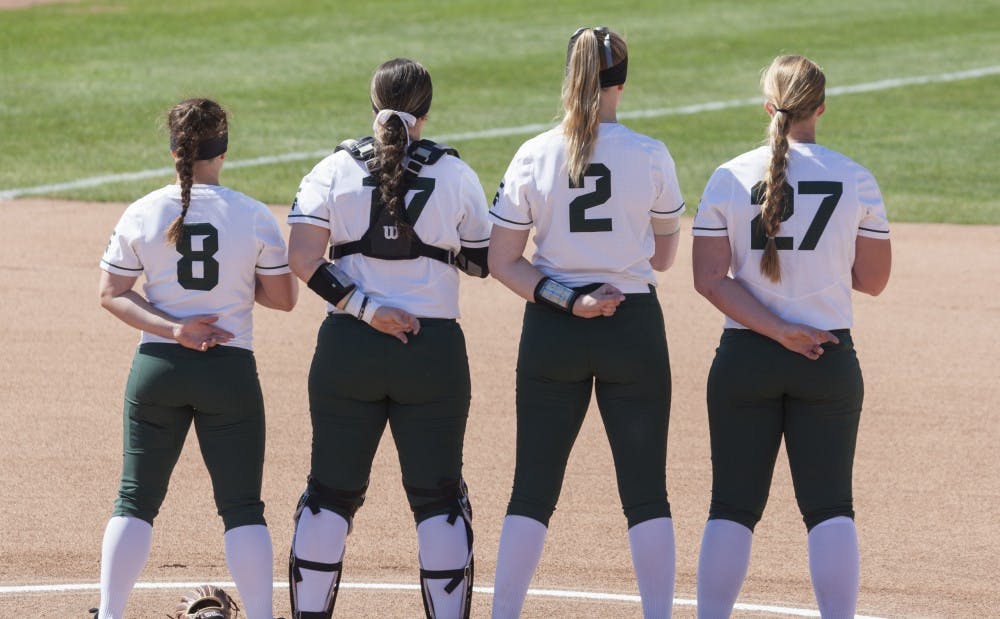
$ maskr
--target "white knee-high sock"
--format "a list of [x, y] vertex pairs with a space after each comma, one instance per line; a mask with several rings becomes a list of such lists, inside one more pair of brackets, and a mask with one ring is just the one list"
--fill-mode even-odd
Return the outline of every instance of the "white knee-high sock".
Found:
[[629, 529], [628, 534], [632, 559], [643, 607], [643, 615], [645, 619], [670, 619], [672, 610], [675, 576], [675, 553], [674, 530], [671, 518], [661, 517], [639, 523]]
[[[323, 508], [315, 515], [306, 507], [301, 513], [295, 530], [293, 544], [296, 557], [307, 560], [324, 563], [336, 563], [342, 560], [349, 526], [347, 521], [340, 515]], [[299, 611], [321, 611], [325, 609], [328, 597], [337, 574], [333, 572], [324, 572], [300, 568], [303, 580], [295, 586]]]
[[108, 522], [105, 530], [102, 547], [100, 591], [101, 597], [98, 615], [99, 619], [122, 619], [130, 593], [149, 556], [151, 545], [152, 525], [138, 518], [123, 516], [114, 516]]
[[812, 528], [808, 535], [809, 561], [812, 583], [822, 617], [826, 619], [854, 618], [859, 588], [859, 554], [856, 530], [853, 519], [841, 516], [826, 520]]
[[[430, 570], [442, 570], [461, 569], [465, 567], [469, 552], [465, 521], [459, 516], [452, 525], [448, 523], [449, 515], [445, 514], [432, 517], [420, 523], [417, 528], [420, 563], [422, 568]], [[463, 613], [466, 588], [472, 583], [466, 583], [449, 593], [444, 590], [450, 580], [438, 579], [427, 580], [426, 586], [430, 594], [435, 616], [444, 619], [461, 617]]]
[[752, 531], [744, 525], [732, 521], [720, 519], [712, 519], [706, 524], [701, 545], [697, 575], [697, 615], [699, 619], [727, 619], [731, 613], [746, 575], [748, 567], [752, 542]]
[[533, 518], [509, 514], [504, 520], [499, 545], [495, 579], [492, 612], [493, 619], [514, 619], [520, 616], [522, 605], [532, 578], [541, 556], [548, 527]]
[[246, 525], [227, 530], [224, 536], [224, 543], [227, 564], [243, 603], [243, 609], [249, 619], [273, 619], [273, 553], [271, 539], [267, 526], [262, 525]]

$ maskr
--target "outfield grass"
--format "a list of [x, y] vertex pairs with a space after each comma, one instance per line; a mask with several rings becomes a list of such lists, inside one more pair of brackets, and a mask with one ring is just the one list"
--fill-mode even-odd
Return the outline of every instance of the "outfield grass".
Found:
[[[0, 12], [0, 191], [170, 165], [161, 117], [171, 104], [186, 96], [205, 95], [220, 100], [232, 113], [230, 161], [331, 148], [342, 139], [371, 132], [367, 85], [374, 66], [392, 56], [410, 56], [428, 65], [435, 82], [435, 99], [426, 137], [547, 122], [556, 116], [566, 37], [579, 25], [606, 24], [625, 34], [630, 43], [630, 79], [621, 111], [663, 108], [756, 96], [758, 71], [779, 53], [802, 52], [824, 65], [831, 86], [979, 68], [1000, 63], [1000, 5], [994, 0], [839, 2], [678, 1], [663, 9], [644, 3], [605, 0], [557, 3], [450, 1], [352, 3], [204, 1], [136, 2], [85, 2]], [[819, 133], [820, 142], [845, 152], [870, 168], [879, 180], [894, 220], [1000, 224], [1000, 182], [995, 171], [1000, 75], [977, 79], [831, 97]], [[684, 195], [693, 206], [714, 166], [760, 142], [766, 120], [757, 106], [628, 121], [627, 125], [665, 141], [676, 159]], [[224, 171], [224, 183], [271, 203], [287, 203], [314, 159]], [[524, 135], [452, 142], [479, 174], [489, 196]], [[60, 197], [127, 202], [170, 180], [168, 176], [59, 193]]]

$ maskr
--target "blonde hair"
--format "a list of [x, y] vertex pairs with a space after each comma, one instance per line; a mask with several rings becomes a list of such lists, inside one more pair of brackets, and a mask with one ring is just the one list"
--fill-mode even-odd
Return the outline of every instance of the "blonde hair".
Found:
[[228, 130], [227, 112], [217, 103], [208, 99], [196, 98], [183, 101], [174, 106], [168, 113], [167, 122], [172, 143], [175, 147], [176, 160], [175, 167], [181, 186], [182, 213], [171, 223], [166, 233], [167, 243], [176, 244], [181, 238], [185, 216], [189, 208], [194, 166], [197, 159], [199, 146], [202, 141], [224, 135]]
[[582, 186], [584, 173], [592, 157], [600, 121], [599, 116], [601, 88], [600, 83], [600, 71], [616, 65], [627, 57], [627, 45], [619, 34], [609, 31], [612, 54], [612, 61], [609, 66], [603, 52], [603, 42], [598, 40], [593, 28], [588, 28], [579, 34], [568, 53], [567, 70], [562, 89], [562, 105], [564, 112], [562, 123], [566, 141], [567, 167], [571, 183], [575, 186]]
[[774, 282], [780, 282], [781, 274], [776, 239], [785, 207], [784, 188], [786, 183], [789, 145], [787, 136], [793, 122], [809, 117], [825, 100], [825, 76], [820, 67], [805, 57], [796, 55], [783, 55], [775, 58], [763, 72], [761, 78], [761, 88], [766, 99], [774, 108], [768, 128], [767, 143], [771, 151], [771, 157], [765, 173], [763, 196], [761, 203], [761, 226], [767, 240], [760, 265], [761, 272]]

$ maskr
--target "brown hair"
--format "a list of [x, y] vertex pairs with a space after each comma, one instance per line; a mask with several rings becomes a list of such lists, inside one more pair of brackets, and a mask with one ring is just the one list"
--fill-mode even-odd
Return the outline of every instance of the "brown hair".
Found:
[[599, 114], [601, 89], [599, 72], [618, 64], [627, 57], [627, 45], [619, 34], [609, 31], [612, 54], [612, 62], [608, 65], [603, 49], [603, 43], [592, 28], [585, 28], [571, 45], [568, 55], [566, 75], [562, 87], [562, 105], [564, 112], [562, 123], [566, 142], [567, 166], [571, 182], [576, 186], [582, 186], [584, 173], [592, 157], [600, 122]]
[[[419, 119], [428, 113], [432, 98], [432, 84], [430, 75], [420, 63], [404, 58], [396, 58], [380, 65], [374, 73], [370, 88], [372, 107], [375, 112], [387, 109], [408, 113]], [[409, 140], [408, 128], [398, 116], [394, 115], [376, 128], [376, 150], [379, 167], [377, 174], [377, 185], [381, 200], [402, 235], [408, 237], [412, 235], [412, 226], [405, 218], [405, 196], [408, 189], [404, 174], [403, 162]]]
[[771, 157], [765, 173], [763, 198], [761, 202], [761, 226], [767, 239], [760, 265], [761, 272], [774, 282], [780, 282], [781, 274], [776, 239], [784, 209], [784, 190], [787, 174], [789, 144], [787, 137], [792, 122], [809, 117], [825, 100], [825, 77], [820, 67], [803, 56], [787, 55], [777, 57], [762, 73], [761, 85], [764, 96], [774, 109], [768, 128], [767, 141], [771, 151]]
[[198, 157], [198, 149], [202, 141], [226, 135], [228, 128], [227, 114], [219, 104], [211, 100], [202, 98], [196, 98], [183, 101], [174, 106], [168, 113], [167, 119], [172, 149], [176, 155], [175, 167], [180, 181], [182, 210], [180, 216], [173, 221], [167, 231], [166, 236], [168, 243], [175, 244], [180, 240], [185, 217], [189, 207], [194, 165]]

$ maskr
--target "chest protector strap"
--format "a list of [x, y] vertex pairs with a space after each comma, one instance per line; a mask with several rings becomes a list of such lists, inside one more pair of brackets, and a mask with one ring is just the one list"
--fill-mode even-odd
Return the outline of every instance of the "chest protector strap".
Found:
[[[369, 228], [360, 239], [331, 246], [329, 255], [331, 259], [359, 253], [366, 256], [388, 260], [407, 260], [423, 257], [435, 259], [451, 266], [455, 266], [455, 255], [452, 251], [424, 243], [414, 232], [409, 238], [402, 234], [379, 198], [376, 185], [374, 190]], [[423, 188], [419, 186], [419, 174], [424, 165], [433, 165], [446, 154], [458, 157], [458, 152], [449, 146], [437, 144], [429, 140], [420, 140], [410, 144], [407, 153], [409, 157], [404, 174], [405, 181], [410, 189], [431, 191], [433, 187]], [[334, 151], [346, 150], [356, 160], [365, 164], [367, 170], [374, 175], [379, 169], [375, 149], [375, 139], [370, 136], [356, 140], [345, 140]], [[409, 221], [404, 208], [403, 217]]]

